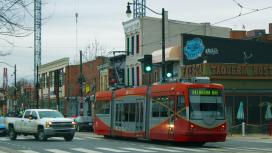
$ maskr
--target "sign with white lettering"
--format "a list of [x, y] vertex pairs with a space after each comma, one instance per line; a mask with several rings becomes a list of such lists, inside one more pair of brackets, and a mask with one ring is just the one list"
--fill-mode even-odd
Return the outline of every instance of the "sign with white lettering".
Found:
[[182, 39], [183, 48], [181, 49], [183, 53], [183, 61], [182, 65], [199, 64], [205, 61], [208, 63], [227, 63], [248, 64], [272, 64], [272, 43], [268, 42], [264, 42], [249, 40], [238, 40], [223, 38], [196, 35], [186, 34], [182, 34]]

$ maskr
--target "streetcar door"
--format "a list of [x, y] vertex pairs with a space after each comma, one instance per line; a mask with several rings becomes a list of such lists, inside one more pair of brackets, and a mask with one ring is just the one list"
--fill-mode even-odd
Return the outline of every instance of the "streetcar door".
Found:
[[114, 126], [113, 134], [114, 136], [118, 135], [116, 136], [120, 136], [122, 135], [121, 130], [122, 132], [122, 118], [123, 108], [123, 104], [119, 102], [116, 102], [115, 105], [115, 114], [114, 121], [115, 119]]
[[[135, 123], [136, 121], [136, 125], [135, 129], [136, 133], [142, 132], [144, 128], [143, 115], [144, 117], [144, 100], [136, 100], [136, 105], [135, 114], [136, 118]], [[144, 135], [138, 135], [137, 133], [136, 137], [144, 137]]]
[[169, 119], [168, 128], [168, 139], [174, 139], [174, 134], [175, 118], [175, 114], [176, 110], [175, 105], [175, 97], [173, 96], [169, 96], [168, 107], [168, 115]]

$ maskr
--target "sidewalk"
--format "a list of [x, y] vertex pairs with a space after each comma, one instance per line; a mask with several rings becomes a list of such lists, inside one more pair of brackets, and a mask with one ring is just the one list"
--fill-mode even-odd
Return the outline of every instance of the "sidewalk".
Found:
[[270, 136], [267, 134], [268, 135], [262, 134], [247, 134], [244, 136], [241, 135], [243, 134], [234, 134], [230, 135], [230, 133], [227, 137], [227, 139], [247, 139], [251, 140], [250, 139], [254, 140], [258, 139], [256, 140], [271, 140], [272, 142], [272, 136]]

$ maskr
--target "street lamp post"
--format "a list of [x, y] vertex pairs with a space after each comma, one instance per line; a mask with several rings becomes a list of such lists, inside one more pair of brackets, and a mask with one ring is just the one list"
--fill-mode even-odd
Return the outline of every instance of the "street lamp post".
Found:
[[[137, 3], [137, 4], [142, 6], [154, 13], [162, 16], [162, 61], [161, 65], [162, 71], [162, 82], [163, 84], [166, 80], [165, 77], [166, 79], [165, 70], [165, 12], [164, 8], [162, 8], [162, 12], [160, 13], [157, 12], [148, 7], [147, 6], [140, 3]], [[132, 12], [130, 8], [130, 5], [135, 4], [133, 3], [128, 2], [127, 4], [127, 8], [126, 13], [128, 17], [130, 17]]]

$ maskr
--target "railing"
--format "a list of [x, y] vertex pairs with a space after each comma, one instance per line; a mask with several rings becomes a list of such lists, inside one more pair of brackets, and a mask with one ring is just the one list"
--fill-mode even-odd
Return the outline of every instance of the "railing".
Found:
[[243, 135], [243, 129], [245, 133], [246, 134], [267, 134], [271, 136], [272, 134], [272, 123], [263, 124], [257, 125], [253, 124], [249, 124], [245, 123], [244, 126], [244, 130], [243, 127], [243, 123], [241, 123], [236, 125], [230, 126], [229, 125], [228, 132], [231, 134], [229, 135], [235, 134], [239, 134]]

